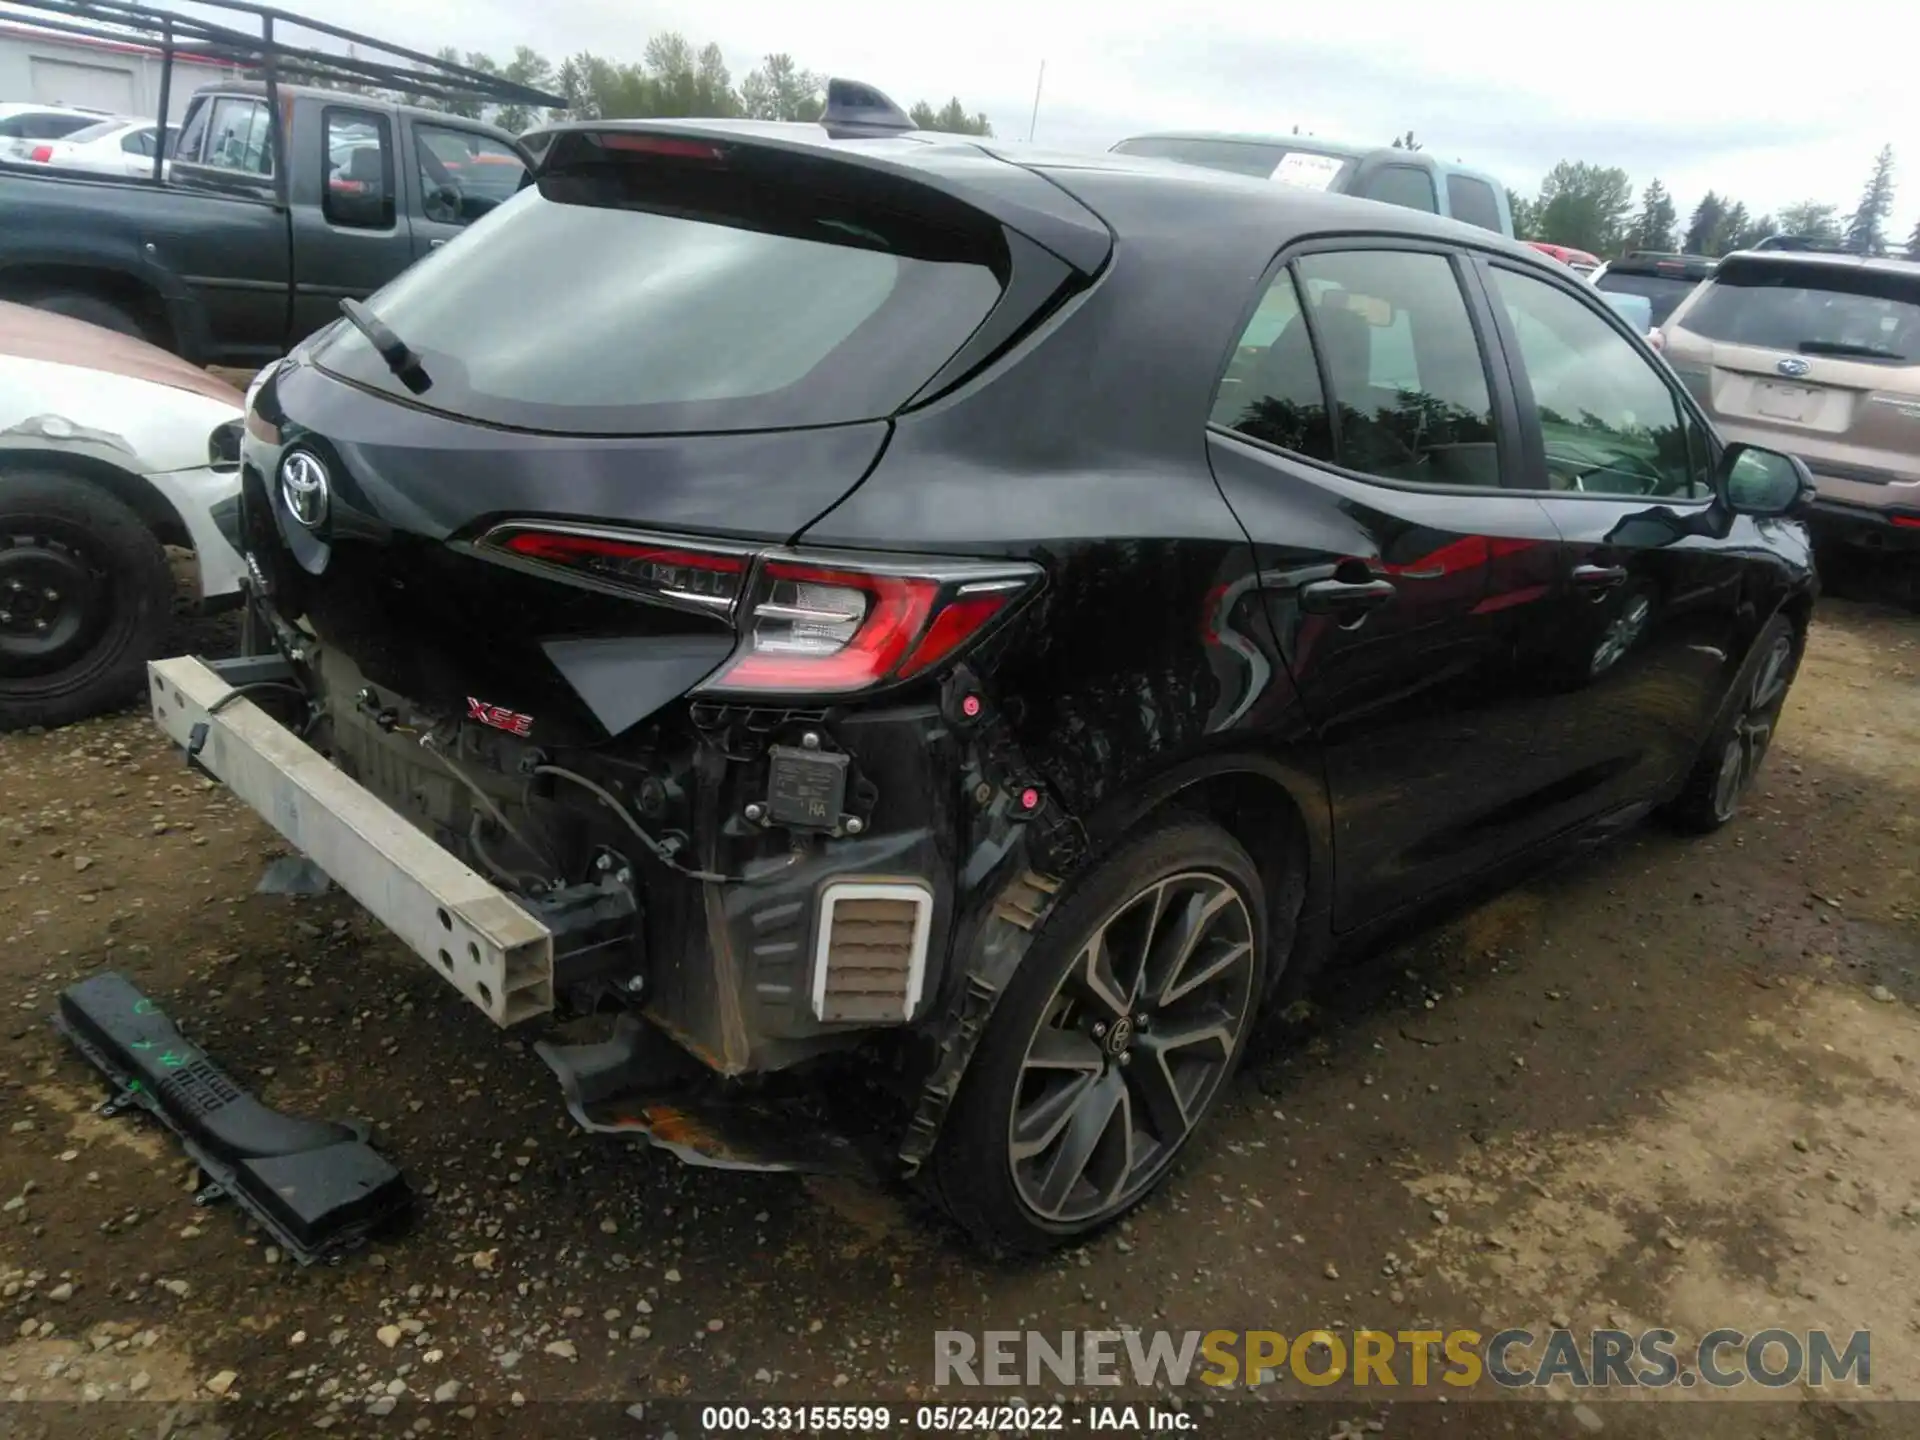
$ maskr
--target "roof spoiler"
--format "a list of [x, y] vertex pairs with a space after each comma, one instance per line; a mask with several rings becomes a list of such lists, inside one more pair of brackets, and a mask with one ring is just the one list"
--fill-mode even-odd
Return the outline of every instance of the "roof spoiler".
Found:
[[829, 135], [837, 139], [887, 136], [914, 130], [916, 126], [908, 114], [878, 89], [854, 80], [833, 78], [828, 81], [825, 108], [819, 122]]

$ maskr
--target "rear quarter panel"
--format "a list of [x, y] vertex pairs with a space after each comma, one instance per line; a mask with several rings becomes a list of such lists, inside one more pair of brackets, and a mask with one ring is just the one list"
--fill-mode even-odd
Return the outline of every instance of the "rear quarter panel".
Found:
[[1167, 782], [1240, 767], [1260, 771], [1292, 795], [1318, 850], [1325, 848], [1326, 818], [1323, 776], [1289, 676], [1244, 636], [1260, 626], [1251, 546], [1212, 478], [1205, 424], [1219, 372], [1239, 335], [1267, 260], [1287, 237], [1274, 222], [1266, 187], [1238, 186], [1211, 201], [1224, 223], [1199, 226], [1165, 192], [1180, 182], [1167, 175], [1093, 170], [1068, 176], [1067, 187], [1113, 224], [1118, 235], [1109, 269], [991, 369], [938, 401], [902, 417], [872, 477], [806, 531], [801, 544], [1027, 558], [1047, 570], [1047, 587], [978, 659], [1027, 766], [1098, 846], [1166, 795]]

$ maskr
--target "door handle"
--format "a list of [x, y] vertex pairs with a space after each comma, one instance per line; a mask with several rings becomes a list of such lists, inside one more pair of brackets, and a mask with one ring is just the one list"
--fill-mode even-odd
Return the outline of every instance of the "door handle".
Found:
[[1588, 564], [1582, 564], [1574, 567], [1571, 573], [1572, 582], [1583, 590], [1596, 591], [1606, 591], [1617, 587], [1628, 578], [1628, 570], [1622, 566], [1604, 566]]
[[443, 247], [448, 241], [444, 238], [433, 238], [429, 240], [429, 249], [437, 249]]
[[1300, 608], [1307, 613], [1339, 615], [1351, 619], [1361, 617], [1391, 600], [1397, 593], [1397, 587], [1389, 580], [1377, 579], [1361, 582], [1350, 582], [1333, 579], [1310, 582], [1300, 589], [1299, 598]]

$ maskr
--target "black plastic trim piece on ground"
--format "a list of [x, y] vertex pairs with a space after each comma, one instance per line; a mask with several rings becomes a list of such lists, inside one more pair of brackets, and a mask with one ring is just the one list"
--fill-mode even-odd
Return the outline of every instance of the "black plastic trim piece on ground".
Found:
[[210, 1180], [199, 1200], [230, 1197], [303, 1265], [340, 1255], [401, 1222], [411, 1207], [411, 1191], [402, 1173], [367, 1144], [362, 1127], [287, 1115], [266, 1106], [187, 1040], [157, 1005], [121, 974], [107, 971], [65, 989], [53, 1023], [116, 1088], [100, 1109], [107, 1115], [138, 1105], [166, 1125]]

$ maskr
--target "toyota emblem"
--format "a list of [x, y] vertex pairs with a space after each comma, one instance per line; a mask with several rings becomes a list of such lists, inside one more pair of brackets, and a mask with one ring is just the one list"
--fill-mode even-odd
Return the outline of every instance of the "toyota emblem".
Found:
[[327, 469], [317, 457], [306, 451], [297, 450], [290, 453], [282, 460], [279, 470], [281, 492], [289, 513], [307, 529], [317, 529], [325, 520], [329, 510], [330, 482]]
[[1809, 371], [1810, 367], [1807, 361], [1789, 356], [1778, 361], [1776, 365], [1777, 372], [1785, 377], [1797, 378], [1805, 376]]

